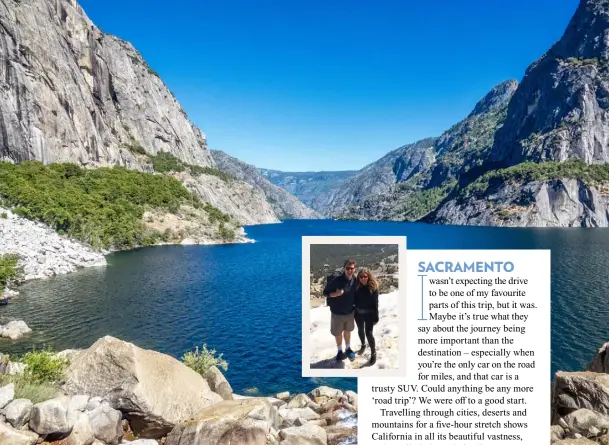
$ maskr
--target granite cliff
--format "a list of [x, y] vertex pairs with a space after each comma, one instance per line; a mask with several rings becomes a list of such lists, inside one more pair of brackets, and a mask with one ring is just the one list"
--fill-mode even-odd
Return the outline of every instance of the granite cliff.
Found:
[[26, 2], [0, 0], [0, 77], [2, 85], [0, 95], [0, 160], [18, 161], [37, 160], [45, 162], [71, 162], [91, 166], [120, 165], [140, 169], [148, 168], [131, 148], [136, 144], [148, 153], [169, 152], [186, 163], [212, 166], [205, 135], [189, 121], [183, 109], [163, 82], [130, 43], [104, 33], [91, 22], [81, 7], [74, 1], [35, 0]]
[[208, 149], [205, 135], [192, 123], [170, 90], [130, 43], [103, 32], [91, 21], [75, 0], [34, 0], [26, 2], [0, 0], [0, 162], [20, 163], [31, 159], [45, 164], [58, 163], [71, 163], [89, 168], [120, 166], [139, 171], [169, 174], [177, 178], [196, 196], [232, 217], [237, 224], [256, 224], [278, 222], [278, 218], [263, 189], [239, 180], [228, 180], [220, 175]]
[[589, 227], [607, 227], [609, 223], [609, 165], [609, 10], [609, 3], [605, 0], [582, 0], [561, 39], [545, 54], [528, 68], [524, 77], [510, 101], [503, 126], [497, 129], [492, 148], [483, 163], [480, 176], [467, 178], [440, 207], [425, 219], [431, 222], [458, 224], [522, 226]]

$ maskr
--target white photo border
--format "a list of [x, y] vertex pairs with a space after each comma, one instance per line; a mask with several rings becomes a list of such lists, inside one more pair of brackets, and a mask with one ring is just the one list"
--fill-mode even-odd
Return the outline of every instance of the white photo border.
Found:
[[[407, 236], [302, 236], [302, 373], [302, 377], [406, 377], [406, 359], [407, 355], [406, 346], [406, 297], [406, 289], [407, 271], [406, 267], [407, 241]], [[372, 369], [365, 367], [357, 369], [311, 369], [310, 364], [311, 351], [310, 344], [310, 252], [310, 246], [318, 244], [386, 244], [398, 245], [398, 299], [399, 337], [398, 341], [399, 349], [398, 367], [390, 369]]]

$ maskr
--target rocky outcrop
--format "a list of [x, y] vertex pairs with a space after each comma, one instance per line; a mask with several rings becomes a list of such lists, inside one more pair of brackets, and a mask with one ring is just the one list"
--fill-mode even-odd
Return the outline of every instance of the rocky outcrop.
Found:
[[4, 325], [0, 325], [0, 337], [4, 338], [8, 338], [12, 340], [17, 340], [28, 334], [32, 332], [32, 331], [23, 320], [13, 320]]
[[149, 155], [165, 151], [190, 164], [212, 166], [213, 162], [209, 155], [204, 134], [190, 122], [180, 105], [159, 77], [147, 64], [131, 44], [104, 33], [92, 23], [77, 2], [65, 0], [37, 0], [25, 2], [2, 0], [0, 4], [0, 84], [0, 160], [20, 161], [34, 159], [46, 162], [72, 162], [88, 166], [123, 165], [131, 168], [146, 169], [146, 164], [134, 154], [139, 146]]
[[23, 269], [23, 280], [48, 277], [68, 273], [84, 267], [99, 266], [106, 266], [106, 260], [102, 253], [74, 240], [61, 236], [44, 224], [31, 221], [17, 216], [9, 210], [0, 208], [0, 254], [18, 254], [20, 258], [19, 264]]
[[609, 9], [605, 0], [582, 0], [561, 39], [542, 57], [529, 67], [510, 104], [504, 126], [498, 130], [490, 160], [504, 167], [516, 164], [527, 160], [537, 162], [579, 159], [587, 163], [609, 163], [609, 54], [609, 41], [606, 36], [609, 25]]
[[255, 167], [217, 150], [211, 150], [210, 152], [217, 168], [237, 179], [245, 182], [262, 191], [266, 199], [270, 204], [275, 214], [280, 220], [291, 219], [315, 219], [320, 217], [320, 215], [305, 205], [294, 196], [285, 190], [273, 184], [261, 174], [259, 170]]
[[609, 184], [592, 187], [577, 179], [564, 178], [552, 180], [523, 183], [502, 183], [491, 186], [483, 193], [466, 197], [458, 197], [448, 200], [429, 216], [428, 222], [456, 225], [504, 226], [521, 227], [609, 227]]
[[170, 356], [147, 350], [111, 337], [104, 337], [78, 355], [78, 360], [73, 360], [67, 372], [66, 391], [73, 394], [85, 394], [102, 397], [108, 400], [113, 407], [123, 412], [137, 434], [145, 438], [159, 438], [169, 433], [176, 424], [189, 418], [212, 404], [222, 401], [222, 397], [212, 391], [203, 377]]
[[334, 171], [312, 172], [285, 172], [259, 168], [258, 170], [273, 184], [285, 190], [293, 195], [309, 207], [320, 214], [325, 215], [333, 198], [337, 192], [346, 181], [357, 173], [357, 171]]
[[275, 223], [279, 221], [271, 205], [267, 200], [263, 191], [244, 182], [225, 180], [213, 175], [204, 175], [194, 176], [185, 172], [171, 174], [182, 182], [186, 188], [203, 201], [209, 203], [223, 212], [230, 215], [239, 223], [243, 225], [249, 225]]

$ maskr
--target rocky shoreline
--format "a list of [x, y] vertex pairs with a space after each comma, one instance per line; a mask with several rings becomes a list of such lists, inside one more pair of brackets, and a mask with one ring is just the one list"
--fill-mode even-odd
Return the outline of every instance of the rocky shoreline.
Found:
[[7, 254], [17, 254], [20, 258], [19, 264], [23, 269], [23, 281], [43, 278], [70, 273], [80, 268], [102, 266], [106, 265], [105, 252], [97, 251], [79, 242], [63, 237], [44, 224], [19, 217], [8, 209], [0, 208], [0, 255]]
[[[19, 258], [19, 265], [23, 271], [23, 275], [17, 284], [36, 279], [42, 279], [70, 273], [82, 268], [107, 266], [106, 256], [112, 250], [96, 250], [85, 244], [61, 235], [45, 224], [27, 219], [17, 215], [10, 210], [0, 207], [0, 255], [9, 254], [17, 254]], [[186, 245], [200, 245], [227, 244], [227, 241], [219, 240], [186, 238], [179, 244]], [[237, 232], [235, 239], [230, 243], [251, 243], [255, 241], [248, 238], [242, 226]], [[19, 292], [11, 291], [9, 298], [16, 296]], [[168, 245], [176, 243], [159, 243], [156, 245]]]
[[[357, 443], [357, 393], [320, 386], [307, 394], [280, 393], [273, 397], [248, 397], [234, 394], [229, 383], [217, 367], [213, 366], [200, 374], [172, 357], [107, 336], [94, 343], [89, 349], [58, 353], [68, 362], [60, 388], [50, 399], [36, 402], [16, 397], [16, 383], [6, 384], [0, 388], [0, 436], [3, 445], [33, 445], [37, 443], [69, 445], [117, 445], [125, 442], [134, 445], [195, 445], [199, 444], [220, 445], [231, 443], [249, 445], [343, 445]], [[0, 355], [0, 378], [8, 374], [18, 375], [28, 370]]]

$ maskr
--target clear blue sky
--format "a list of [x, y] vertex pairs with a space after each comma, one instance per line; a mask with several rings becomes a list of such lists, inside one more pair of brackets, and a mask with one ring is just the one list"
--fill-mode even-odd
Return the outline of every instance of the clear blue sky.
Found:
[[495, 85], [510, 78], [521, 79], [527, 66], [543, 54], [562, 34], [578, 4], [578, 0], [508, 0], [418, 1], [310, 0], [306, 1], [224, 0], [208, 1], [80, 0], [87, 14], [102, 30], [132, 42], [177, 97], [192, 120], [206, 134], [210, 148], [222, 150], [256, 166], [291, 171], [359, 169], [397, 147], [430, 136], [436, 136], [467, 115], [482, 96]]

